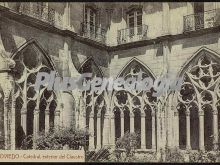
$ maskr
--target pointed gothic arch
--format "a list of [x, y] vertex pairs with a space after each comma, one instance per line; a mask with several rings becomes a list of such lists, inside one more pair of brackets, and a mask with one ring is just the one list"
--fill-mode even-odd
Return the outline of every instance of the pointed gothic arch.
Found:
[[104, 75], [102, 71], [95, 61], [91, 55], [90, 57], [89, 57], [80, 65], [79, 69], [79, 73], [90, 73], [88, 72], [96, 73], [97, 76], [103, 77]]
[[[183, 66], [178, 74], [178, 75], [183, 77], [183, 83], [180, 91], [177, 96], [178, 100], [177, 108], [179, 113], [179, 118], [184, 119], [186, 117], [185, 124], [181, 123], [181, 120], [179, 120], [179, 145], [186, 145], [182, 148], [203, 149], [210, 150], [216, 148], [218, 141], [218, 124], [219, 122], [218, 107], [220, 104], [219, 90], [220, 74], [220, 55], [213, 51], [205, 47], [203, 47], [196, 51], [193, 55]], [[185, 142], [180, 142], [184, 139]], [[181, 112], [184, 111], [184, 113]]]
[[204, 46], [202, 47], [195, 52], [193, 54], [182, 66], [180, 70], [177, 75], [178, 75], [178, 77], [184, 76], [182, 75], [185, 74], [186, 71], [191, 68], [200, 57], [206, 55], [206, 56], [210, 56], [213, 59], [219, 62], [220, 62], [220, 54], [219, 54], [216, 52]]
[[[53, 130], [55, 123], [54, 124], [55, 116], [55, 112], [58, 108], [58, 100], [57, 93], [53, 91], [47, 91], [46, 86], [41, 87], [38, 92], [34, 88], [36, 77], [38, 72], [46, 72], [48, 73], [53, 70], [56, 71], [55, 65], [51, 59], [40, 45], [36, 40], [32, 39], [27, 42], [14, 52], [11, 57], [12, 57], [16, 64], [15, 76], [15, 111], [16, 133], [16, 137], [22, 137], [22, 139], [16, 139], [16, 148], [20, 148], [23, 139], [26, 136], [32, 135], [35, 136], [41, 131], [48, 131]], [[31, 149], [32, 144], [28, 145]]]
[[52, 59], [44, 49], [41, 45], [36, 39], [33, 38], [24, 43], [17, 49], [13, 52], [12, 51], [11, 58], [13, 59], [17, 58], [15, 57], [20, 55], [18, 54], [23, 51], [22, 50], [26, 48], [31, 45], [34, 45], [42, 54], [48, 63], [50, 67], [51, 68], [56, 71], [57, 70], [55, 65]]
[[132, 65], [134, 64], [132, 63], [137, 63], [141, 65], [144, 69], [144, 71], [146, 71], [149, 75], [150, 76], [155, 79], [156, 77], [152, 70], [150, 68], [137, 58], [135, 57], [133, 57], [121, 70], [116, 77], [117, 78], [122, 76], [124, 71]]
[[[147, 113], [150, 112], [154, 112], [156, 104], [157, 98], [152, 96], [153, 90], [147, 91], [127, 91], [123, 89], [118, 91], [113, 91], [112, 95], [112, 99], [113, 112], [110, 112], [114, 115], [116, 108], [120, 114], [120, 125], [118, 125], [119, 122], [115, 124], [115, 130], [116, 134], [115, 133], [116, 139], [119, 133], [117, 133], [120, 128], [120, 136], [124, 135], [125, 131], [135, 132], [140, 134], [142, 138], [140, 139], [140, 143], [137, 147], [145, 149], [147, 148], [152, 149], [156, 145], [152, 143], [157, 139], [152, 139], [157, 136], [151, 136], [157, 134], [155, 132], [156, 123], [155, 122], [155, 113]], [[117, 76], [117, 78], [122, 77], [125, 81], [131, 77], [137, 77], [139, 72], [142, 72], [142, 78], [150, 77], [155, 81], [155, 76], [151, 70], [140, 61], [134, 57], [124, 66]], [[119, 115], [115, 116], [115, 121], [119, 119], [116, 119]], [[150, 142], [148, 144], [149, 137], [151, 137]], [[127, 120], [129, 114], [129, 124]], [[150, 136], [147, 135], [151, 134]]]
[[[101, 93], [95, 93], [90, 90], [88, 91], [83, 91], [82, 94], [85, 104], [85, 108], [86, 126], [89, 130], [94, 136], [89, 137], [92, 142], [88, 143], [91, 148], [99, 148], [103, 145], [104, 121], [104, 117], [107, 110], [106, 107], [107, 104], [104, 95], [104, 91]], [[82, 63], [79, 69], [79, 73], [83, 74], [84, 73], [92, 73], [92, 77], [87, 79], [92, 81], [93, 77], [98, 77], [103, 78], [104, 74], [100, 68], [96, 63], [92, 57], [90, 57]]]

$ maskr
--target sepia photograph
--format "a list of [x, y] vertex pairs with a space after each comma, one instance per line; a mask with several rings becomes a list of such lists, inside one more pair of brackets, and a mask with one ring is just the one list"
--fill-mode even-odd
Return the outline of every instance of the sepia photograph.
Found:
[[82, 2], [18, 2], [6, 2], [0, 2], [0, 162], [92, 162], [181, 163], [213, 163], [220, 162], [220, 28], [220, 2], [118, 2]]

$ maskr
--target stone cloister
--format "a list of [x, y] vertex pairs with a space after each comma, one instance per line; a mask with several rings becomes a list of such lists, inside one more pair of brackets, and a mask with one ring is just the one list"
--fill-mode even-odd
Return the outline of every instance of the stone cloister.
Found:
[[[140, 134], [140, 140], [139, 149], [148, 150], [157, 150], [163, 146], [178, 147], [181, 149], [206, 150], [210, 150], [217, 149], [219, 141], [218, 137], [220, 113], [219, 110], [219, 78], [220, 70], [219, 55], [212, 51], [207, 49], [200, 49], [185, 64], [179, 72], [179, 77], [183, 76], [184, 80], [180, 91], [169, 93], [167, 99], [162, 96], [158, 98], [152, 96], [152, 90], [147, 92], [139, 92], [137, 91], [132, 93], [124, 90], [101, 93], [100, 95], [95, 95], [91, 93], [83, 93], [86, 113], [84, 119], [87, 127], [95, 135], [89, 138], [89, 145], [91, 149], [98, 148], [105, 145], [109, 145], [114, 146], [116, 140], [127, 132], [135, 132]], [[145, 66], [138, 60], [134, 57], [123, 69], [118, 75], [125, 78], [135, 77], [139, 71], [144, 72], [143, 77], [151, 77], [155, 80], [155, 77], [151, 70]], [[97, 75], [101, 75], [99, 68], [94, 63], [95, 69], [88, 69], [95, 71]], [[83, 65], [82, 68], [88, 68], [88, 65]], [[91, 63], [91, 58], [87, 64]]]
[[[104, 91], [100, 93], [95, 93], [91, 91], [83, 92], [72, 96], [76, 103], [72, 109], [74, 113], [72, 120], [76, 123], [70, 126], [72, 126], [84, 129], [87, 128], [91, 134], [89, 138], [89, 149], [96, 149], [108, 145], [114, 147], [116, 140], [127, 132], [135, 132], [140, 134], [140, 143], [137, 147], [141, 150], [158, 150], [166, 146], [171, 147], [179, 147], [180, 149], [207, 150], [217, 149], [219, 141], [218, 135], [220, 118], [220, 55], [209, 49], [203, 47], [193, 54], [189, 60], [185, 62], [177, 75], [183, 76], [184, 80], [180, 91], [176, 92], [167, 93], [157, 98], [152, 96], [153, 90], [147, 91], [136, 91], [130, 92], [125, 90], [113, 91]], [[57, 70], [54, 62], [37, 42], [29, 42], [23, 45], [8, 58], [2, 54], [1, 58], [4, 63], [1, 67], [0, 106], [5, 111], [1, 111], [1, 130], [0, 134], [5, 136], [1, 141], [5, 144], [5, 148], [20, 148], [22, 137], [30, 135], [36, 137], [38, 133], [42, 131], [46, 132], [52, 130], [66, 121], [61, 118], [61, 114], [65, 113], [65, 99], [62, 99], [62, 92], [52, 91], [48, 91], [44, 85], [39, 91], [33, 90], [37, 72], [41, 71], [49, 73], [52, 70]], [[141, 71], [144, 73], [142, 78], [146, 77], [150, 77], [155, 80], [157, 78], [150, 68], [135, 57], [126, 64], [120, 72], [117, 77], [122, 77], [126, 79], [132, 77], [137, 77], [137, 73]], [[92, 58], [89, 58], [79, 67], [78, 74], [92, 72], [94, 77], [104, 77], [101, 69]]]

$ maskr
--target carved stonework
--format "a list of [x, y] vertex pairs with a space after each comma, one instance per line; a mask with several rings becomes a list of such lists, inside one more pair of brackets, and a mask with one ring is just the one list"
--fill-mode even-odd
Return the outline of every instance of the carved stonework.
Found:
[[[219, 101], [220, 99], [218, 95], [219, 86], [218, 84], [220, 73], [220, 65], [217, 60], [210, 55], [209, 56], [207, 51], [201, 51], [199, 59], [195, 60], [191, 68], [186, 68], [189, 69], [185, 72], [184, 77], [184, 81], [182, 85], [181, 90], [179, 93], [178, 98], [179, 103], [178, 107], [185, 110], [187, 109], [192, 110], [190, 109], [195, 109], [199, 110], [200, 109], [204, 110], [207, 109], [211, 111], [216, 108], [215, 106]], [[214, 101], [214, 107], [212, 107], [213, 103]], [[217, 100], [216, 104], [215, 101], [215, 100]]]
[[186, 116], [190, 116], [190, 111], [187, 111], [185, 112]]
[[9, 57], [9, 53], [6, 52], [2, 50], [0, 53], [0, 71], [9, 71], [15, 67], [15, 61], [10, 58]]
[[[39, 90], [35, 90], [34, 85], [36, 80], [36, 76], [38, 72], [45, 72], [49, 73], [50, 71], [55, 70], [54, 65], [50, 59], [40, 47], [36, 42], [31, 42], [19, 52], [18, 52], [13, 56], [14, 62], [15, 60], [16, 66], [14, 70], [13, 69], [14, 75], [14, 90], [13, 95], [15, 98], [15, 111], [17, 115], [14, 116], [16, 123], [21, 123], [16, 126], [22, 129], [27, 132], [27, 135], [30, 135], [32, 131], [27, 130], [33, 130], [34, 133], [39, 127], [40, 131], [47, 129], [47, 124], [49, 124], [50, 129], [53, 129], [55, 125], [55, 111], [58, 105], [58, 101], [57, 94], [53, 91], [49, 91], [46, 86], [42, 86]], [[15, 134], [18, 136], [20, 132], [16, 130]], [[17, 144], [17, 148], [21, 146], [21, 144]], [[48, 115], [49, 117], [49, 122], [48, 119]]]
[[90, 113], [89, 119], [90, 118], [94, 118], [94, 113]]
[[199, 116], [204, 116], [204, 111], [199, 111]]

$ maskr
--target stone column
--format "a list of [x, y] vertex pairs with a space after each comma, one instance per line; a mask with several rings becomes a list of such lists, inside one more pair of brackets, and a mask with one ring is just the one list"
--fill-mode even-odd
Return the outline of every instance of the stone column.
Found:
[[39, 132], [39, 112], [40, 112], [38, 108], [34, 110], [34, 114], [33, 125], [33, 149], [36, 149], [36, 138]]
[[49, 115], [50, 113], [48, 108], [46, 108], [45, 111], [45, 132], [48, 132], [50, 127], [49, 122]]
[[33, 132], [35, 138], [38, 134], [39, 132], [39, 111], [40, 113], [39, 109], [35, 109], [34, 112], [34, 118], [33, 127], [34, 129]]
[[[0, 141], [0, 145], [1, 149], [14, 149], [15, 147], [15, 137], [12, 139], [15, 134], [15, 124], [15, 99], [13, 95], [14, 83], [14, 79], [12, 74], [11, 73], [12, 70], [15, 66], [15, 62], [11, 59], [7, 57], [10, 57], [10, 55], [2, 49], [0, 52], [0, 89], [1, 94], [0, 99], [2, 99], [2, 105], [0, 105], [1, 117], [0, 115], [1, 120], [0, 135], [1, 133]], [[9, 134], [13, 133], [13, 135]]]
[[125, 136], [124, 135], [124, 114], [125, 113], [121, 112], [121, 137]]
[[134, 116], [133, 112], [130, 111], [130, 132], [133, 133], [134, 133]]
[[176, 111], [174, 112], [175, 122], [175, 134], [174, 132], [175, 136], [175, 146], [179, 148], [179, 115], [178, 111]]
[[[10, 132], [11, 148], [9, 149], [14, 150], [16, 149], [16, 125], [15, 121], [16, 115], [15, 113], [16, 109], [16, 99], [14, 93], [15, 93], [14, 89], [16, 88], [13, 88], [12, 91], [13, 96], [12, 94], [12, 99], [11, 114], [11, 121], [10, 125], [11, 124], [10, 128]], [[16, 84], [14, 84], [13, 87], [15, 87], [14, 85]]]
[[[157, 120], [156, 119], [157, 123], [157, 151], [159, 151], [161, 146], [161, 115], [159, 111], [158, 110], [156, 114]], [[160, 109], [159, 106], [158, 104], [158, 109]]]
[[145, 118], [146, 114], [144, 113], [145, 112], [141, 113], [141, 149], [146, 149], [146, 133], [145, 122]]
[[[74, 118], [75, 122], [75, 128], [79, 129], [80, 128], [79, 125], [79, 121], [80, 115], [79, 111], [79, 107], [78, 105], [75, 109], [75, 114]], [[84, 121], [82, 121], [81, 121], [83, 125], [84, 125]], [[82, 119], [84, 120], [84, 118]]]
[[0, 151], [2, 148], [3, 150], [5, 146], [4, 145], [4, 95], [3, 90], [0, 85]]
[[88, 129], [88, 126], [86, 124], [86, 105], [84, 103], [82, 95], [80, 98], [79, 109], [80, 107], [79, 116], [79, 128]]
[[5, 149], [10, 149], [9, 134], [9, 127], [10, 129], [9, 124], [10, 120], [9, 115], [10, 108], [9, 105], [10, 95], [7, 91], [7, 96], [5, 96], [4, 101], [4, 133], [5, 137], [4, 135], [5, 141]]
[[96, 148], [99, 148], [97, 149], [101, 148], [101, 113], [98, 113], [97, 116], [97, 130], [96, 128], [97, 132], [97, 144]]
[[90, 135], [89, 140], [89, 148], [90, 150], [94, 150], [95, 149], [94, 140], [94, 115], [92, 112], [89, 117], [89, 131]]
[[172, 102], [171, 104], [171, 98], [169, 98], [169, 100], [166, 110], [167, 110], [166, 114], [167, 126], [166, 130], [167, 138], [167, 143], [166, 144], [168, 148], [171, 148], [173, 137], [172, 139], [172, 135], [171, 132], [172, 134], [171, 130], [172, 132], [171, 122], [172, 118], [170, 117], [172, 117], [170, 112], [171, 110], [171, 106]]
[[204, 150], [205, 149], [204, 144], [204, 111], [200, 110], [202, 111], [199, 111], [199, 148], [200, 150]]
[[55, 111], [54, 124], [55, 129], [58, 129], [59, 128], [60, 120], [60, 112], [61, 111], [57, 110]]
[[103, 146], [105, 146], [109, 145], [109, 139], [110, 125], [110, 120], [108, 119], [110, 119], [108, 114], [107, 113], [104, 115], [104, 119], [103, 134]]
[[186, 147], [187, 149], [191, 149], [190, 138], [190, 111], [186, 111], [186, 136], [187, 134], [186, 143]]
[[217, 150], [218, 148], [218, 110], [217, 109], [213, 111], [213, 133], [214, 137], [213, 141], [214, 145], [213, 143], [214, 150]]
[[152, 114], [151, 112], [152, 118], [152, 149], [156, 150], [156, 142], [155, 129], [155, 114], [156, 114], [155, 110], [152, 110]]
[[83, 112], [83, 128], [86, 128], [87, 130], [88, 127], [86, 123], [86, 112]]
[[111, 146], [114, 147], [115, 145], [115, 119], [114, 115], [112, 115], [110, 121], [111, 119], [110, 123], [111, 121], [111, 136], [110, 140], [111, 142]]
[[26, 108], [22, 108], [21, 111], [21, 125], [25, 134], [27, 134], [27, 109]]

